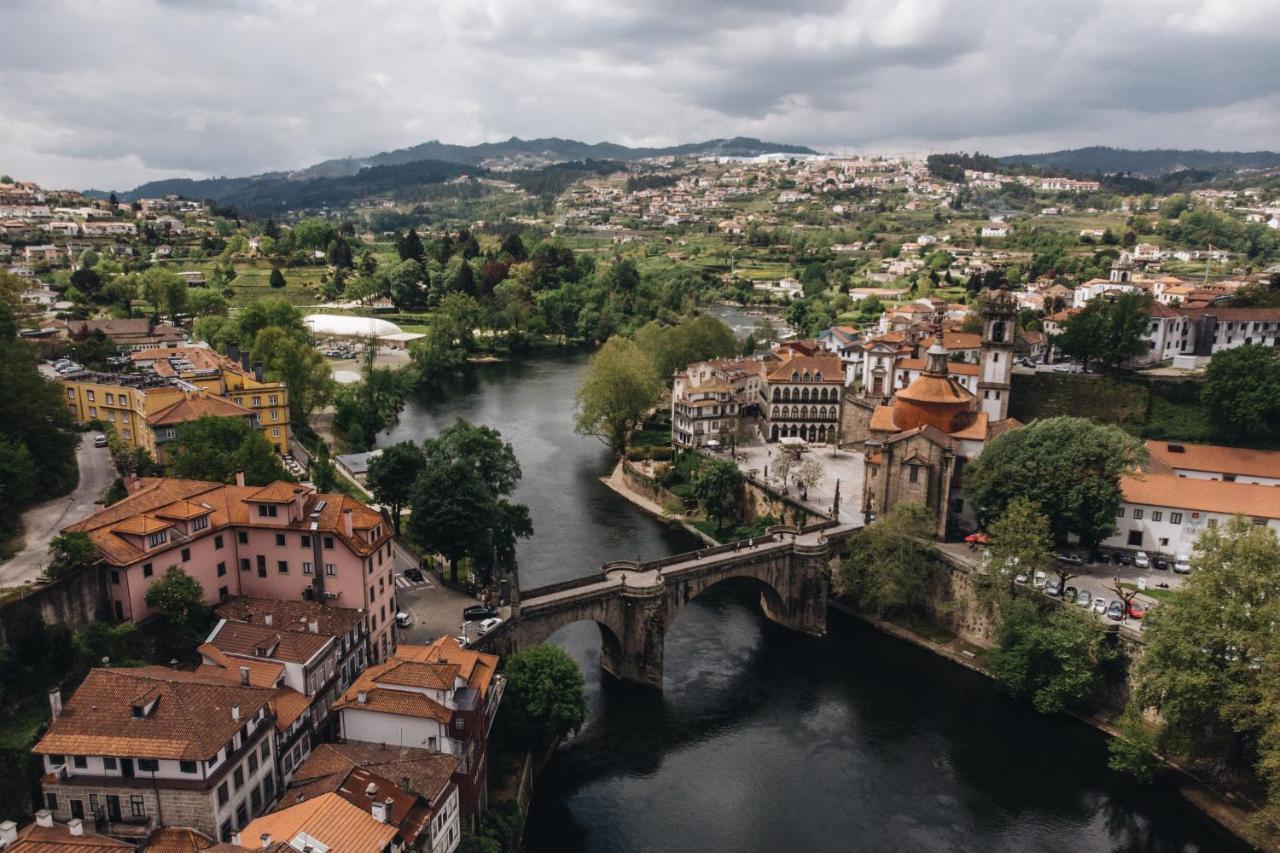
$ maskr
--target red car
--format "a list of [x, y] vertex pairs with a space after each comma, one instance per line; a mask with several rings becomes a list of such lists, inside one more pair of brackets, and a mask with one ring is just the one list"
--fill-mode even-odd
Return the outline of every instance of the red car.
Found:
[[1137, 601], [1135, 600], [1130, 602], [1128, 610], [1129, 617], [1135, 619], [1142, 619], [1145, 615], [1145, 607]]

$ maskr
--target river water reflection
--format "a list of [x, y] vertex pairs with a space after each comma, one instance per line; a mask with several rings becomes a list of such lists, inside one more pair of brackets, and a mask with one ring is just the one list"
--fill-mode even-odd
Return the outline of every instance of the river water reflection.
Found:
[[[794, 635], [765, 621], [751, 592], [725, 583], [688, 605], [667, 634], [664, 694], [656, 695], [600, 680], [598, 628], [589, 624], [571, 625], [553, 638], [584, 664], [591, 712], [587, 728], [553, 757], [535, 792], [525, 839], [531, 853], [658, 851], [709, 853], [879, 851], [1230, 851], [1244, 848], [1211, 827], [1170, 788], [1136, 786], [1106, 769], [1106, 742], [1094, 731], [1067, 719], [1041, 716], [1006, 698], [985, 679], [839, 615], [831, 617], [830, 636], [820, 640]], [[598, 483], [611, 461], [603, 445], [572, 433], [572, 402], [584, 355], [541, 356], [526, 363], [487, 366], [451, 392], [411, 403], [384, 443], [433, 434], [458, 416], [497, 427], [515, 447], [525, 473], [517, 498], [530, 505], [536, 533], [518, 552], [525, 587], [580, 575], [609, 559], [651, 557], [695, 547], [689, 537], [649, 518]]]

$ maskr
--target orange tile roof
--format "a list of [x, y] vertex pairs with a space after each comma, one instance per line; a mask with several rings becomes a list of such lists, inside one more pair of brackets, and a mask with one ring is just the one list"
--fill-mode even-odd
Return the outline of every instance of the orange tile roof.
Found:
[[[1156, 473], [1170, 473], [1174, 468], [1212, 473], [1255, 476], [1280, 479], [1280, 452], [1199, 444], [1191, 444], [1158, 440], [1147, 440], [1146, 445], [1153, 464], [1152, 470]], [[1170, 450], [1178, 446], [1178, 451]]]
[[794, 370], [802, 373], [807, 370], [813, 373], [819, 372], [823, 373], [822, 383], [827, 384], [843, 384], [844, 376], [842, 365], [837, 355], [794, 355], [782, 361], [769, 372], [768, 377], [770, 381], [790, 382], [790, 375]]
[[156, 515], [162, 518], [170, 518], [184, 520], [195, 518], [211, 513], [213, 508], [205, 504], [183, 499], [156, 511]]
[[496, 672], [500, 660], [498, 656], [460, 647], [453, 637], [445, 634], [426, 646], [402, 644], [397, 647], [396, 656], [408, 660], [435, 660], [458, 665], [460, 675], [470, 686], [479, 690], [482, 696], [486, 694]]
[[[980, 365], [957, 361], [947, 363], [948, 374], [962, 376], [977, 376], [980, 372]], [[923, 371], [927, 363], [927, 359], [917, 358], [901, 359], [895, 364], [896, 369]]]
[[459, 667], [455, 664], [433, 663], [425, 663], [413, 661], [405, 661], [396, 663], [378, 676], [377, 683], [430, 689], [447, 690], [454, 686], [459, 674]]
[[196, 853], [213, 847], [215, 842], [194, 829], [183, 827], [165, 827], [155, 831], [146, 842], [143, 849], [148, 853]]
[[418, 748], [392, 747], [382, 744], [350, 742], [341, 744], [319, 744], [307, 759], [295, 770], [286, 801], [297, 797], [310, 798], [337, 788], [353, 767], [369, 768], [385, 778], [400, 782], [408, 778], [411, 788], [434, 803], [439, 802], [459, 764], [459, 758], [447, 754]]
[[247, 596], [239, 596], [228, 600], [217, 607], [215, 611], [219, 617], [237, 621], [264, 624], [269, 616], [274, 627], [279, 630], [308, 631], [311, 621], [318, 623], [319, 633], [328, 636], [342, 636], [361, 624], [365, 617], [362, 610], [300, 600], [281, 600]]
[[80, 836], [72, 835], [67, 824], [54, 823], [51, 827], [43, 827], [34, 821], [19, 830], [17, 840], [6, 848], [7, 853], [100, 853], [118, 853], [125, 850], [132, 850], [134, 845], [86, 830]]
[[227, 655], [248, 658], [265, 658], [287, 662], [305, 664], [333, 642], [333, 638], [327, 635], [239, 621], [223, 620], [207, 640]]
[[252, 821], [241, 830], [241, 840], [253, 844], [265, 834], [273, 840], [290, 841], [303, 831], [336, 853], [375, 853], [386, 847], [397, 835], [397, 827], [375, 820], [369, 812], [359, 808], [335, 793], [327, 793], [258, 818]]
[[283, 481], [276, 481], [255, 491], [245, 498], [251, 502], [264, 503], [291, 503], [296, 493], [301, 490], [301, 486]]
[[[205, 481], [158, 478], [143, 478], [137, 490], [126, 498], [65, 528], [63, 532], [85, 532], [90, 536], [104, 561], [114, 565], [128, 565], [146, 559], [147, 551], [122, 537], [115, 535], [117, 531], [142, 535], [136, 528], [148, 522], [131, 520], [138, 516], [146, 516], [183, 499], [213, 506], [208, 528], [197, 533], [196, 537], [211, 535], [228, 526], [258, 526], [257, 517], [247, 502], [251, 496], [273, 487], [233, 486]], [[269, 526], [274, 530], [310, 530], [310, 514], [323, 501], [325, 505], [319, 512], [318, 525], [321, 531], [341, 539], [356, 553], [362, 556], [370, 554], [390, 540], [391, 532], [379, 513], [344, 495], [308, 493], [302, 518], [284, 525], [277, 523]], [[381, 536], [371, 542], [366, 534], [359, 539], [346, 536], [342, 516], [344, 509], [352, 509], [353, 528], [363, 533], [381, 525]], [[272, 485], [293, 494], [296, 484], [280, 482]]]
[[1127, 503], [1230, 515], [1239, 514], [1252, 517], [1280, 519], [1280, 487], [1153, 474], [1140, 474], [1121, 478], [1121, 487], [1124, 499]]
[[[272, 696], [271, 690], [194, 680], [194, 674], [150, 666], [139, 670], [94, 668], [64, 706], [63, 710], [32, 751], [38, 754], [99, 755], [198, 760], [209, 760], [247, 720], [267, 705]], [[157, 700], [150, 713], [142, 717], [134, 717], [133, 705]], [[232, 719], [231, 706], [239, 705], [240, 721]]]
[[174, 526], [170, 523], [147, 515], [136, 515], [116, 525], [115, 530], [120, 533], [135, 535], [145, 535], [167, 529]]
[[275, 697], [271, 701], [271, 705], [276, 714], [276, 727], [278, 731], [285, 731], [311, 707], [311, 699], [295, 690], [287, 687], [282, 687], [277, 689]]
[[214, 644], [206, 643], [197, 648], [205, 660], [196, 671], [207, 678], [241, 683], [240, 668], [249, 669], [249, 686], [274, 688], [280, 681], [285, 669], [284, 663], [247, 657], [234, 658], [226, 654]]
[[254, 414], [252, 410], [224, 398], [202, 395], [197, 397], [185, 398], [147, 417], [147, 422], [153, 426], [175, 425], [191, 422], [203, 417], [250, 417]]

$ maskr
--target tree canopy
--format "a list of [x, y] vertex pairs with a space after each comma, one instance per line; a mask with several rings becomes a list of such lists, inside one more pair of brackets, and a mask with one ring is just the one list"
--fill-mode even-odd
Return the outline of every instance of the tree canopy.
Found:
[[990, 669], [997, 680], [1014, 695], [1030, 700], [1036, 709], [1043, 713], [1054, 713], [1072, 708], [1084, 702], [1101, 682], [1109, 665], [1119, 658], [1113, 641], [1092, 616], [1070, 606], [1055, 606], [1047, 616], [1039, 610], [1036, 602], [1025, 596], [1016, 596], [1006, 608], [998, 630], [997, 647], [990, 654]]
[[277, 480], [291, 480], [265, 435], [242, 418], [206, 416], [179, 426], [173, 446], [173, 477], [232, 483], [238, 471], [243, 471], [247, 485], [265, 485]]
[[849, 551], [839, 570], [837, 587], [861, 609], [880, 615], [895, 610], [908, 610], [922, 607], [942, 576], [942, 566], [928, 543], [934, 523], [929, 511], [919, 503], [899, 502], [888, 512], [859, 531], [849, 541]]
[[1115, 426], [1098, 424], [1082, 417], [1057, 417], [1035, 421], [1024, 427], [1004, 433], [986, 445], [978, 459], [968, 466], [965, 485], [981, 524], [987, 526], [1004, 513], [1012, 501], [1020, 497], [1032, 501], [1049, 520], [1056, 540], [1065, 543], [1068, 534], [1074, 534], [1091, 549], [1116, 530], [1115, 520], [1121, 502], [1120, 477], [1146, 460], [1145, 447]]
[[425, 456], [421, 448], [412, 442], [405, 441], [385, 447], [379, 455], [370, 460], [367, 473], [367, 482], [376, 501], [389, 509], [397, 536], [400, 532], [401, 512], [412, 498], [414, 485], [425, 466]]
[[502, 713], [507, 716], [508, 732], [529, 747], [542, 748], [556, 744], [579, 730], [586, 719], [585, 681], [579, 666], [562, 648], [548, 644], [540, 644], [512, 655], [505, 662], [504, 670], [507, 680]]
[[593, 356], [577, 394], [575, 428], [581, 434], [598, 436], [617, 454], [625, 449], [627, 436], [642, 420], [657, 401], [661, 383], [653, 366], [639, 346], [629, 339], [613, 337]]
[[1131, 359], [1148, 351], [1146, 336], [1151, 320], [1146, 311], [1152, 301], [1149, 296], [1139, 293], [1125, 293], [1115, 297], [1099, 297], [1092, 300], [1077, 314], [1064, 322], [1064, 331], [1056, 337], [1054, 344], [1066, 355], [1081, 362], [1087, 370], [1090, 361], [1100, 362], [1108, 369], [1115, 370]]
[[1202, 401], [1217, 433], [1230, 440], [1274, 440], [1280, 433], [1280, 362], [1273, 348], [1257, 344], [1249, 344], [1217, 352], [1213, 355], [1206, 370], [1201, 393]]

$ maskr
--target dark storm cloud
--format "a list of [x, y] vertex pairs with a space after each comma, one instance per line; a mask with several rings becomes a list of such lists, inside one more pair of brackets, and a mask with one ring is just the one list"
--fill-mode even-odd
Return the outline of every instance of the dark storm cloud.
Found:
[[1272, 0], [743, 0], [434, 0], [428, 3], [295, 0], [119, 0], [97, 2], [20, 0], [0, 6], [0, 31], [13, 35], [0, 55], [0, 170], [54, 184], [122, 187], [165, 174], [238, 174], [300, 166], [326, 157], [367, 153], [435, 138], [464, 143], [516, 136], [556, 135], [648, 145], [744, 133], [827, 148], [924, 151], [962, 144], [998, 153], [1089, 144], [1250, 148], [1280, 146], [1280, 65], [1272, 58], [1280, 27]]

